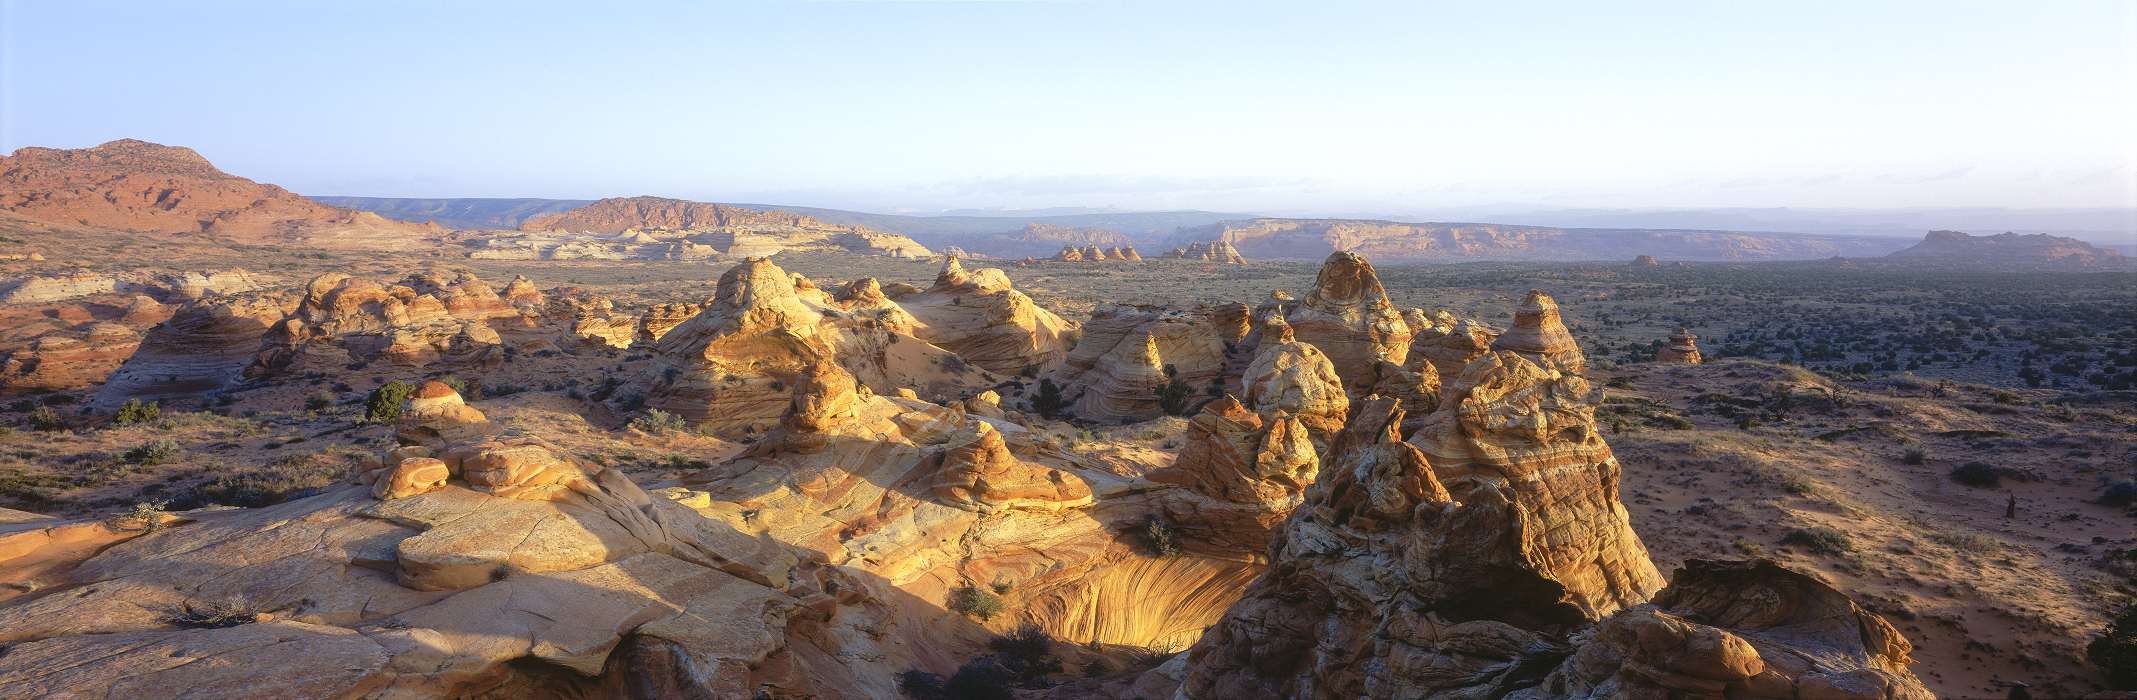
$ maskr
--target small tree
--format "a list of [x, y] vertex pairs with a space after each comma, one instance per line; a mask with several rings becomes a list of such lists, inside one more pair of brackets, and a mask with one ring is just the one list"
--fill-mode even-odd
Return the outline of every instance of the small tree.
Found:
[[1048, 418], [1054, 418], [1059, 414], [1065, 403], [1061, 388], [1049, 379], [1041, 379], [1032, 401], [1033, 408], [1042, 416]]
[[367, 399], [364, 420], [368, 422], [381, 423], [394, 421], [400, 416], [403, 405], [414, 391], [415, 387], [407, 382], [396, 380], [385, 383], [370, 393]]
[[35, 430], [44, 431], [58, 431], [66, 429], [67, 425], [65, 420], [51, 406], [39, 406], [30, 412], [27, 419], [29, 426]]
[[2115, 619], [2111, 621], [2103, 636], [2096, 639], [2087, 646], [2087, 658], [2106, 673], [2109, 685], [2118, 690], [2137, 690], [2137, 603], [2124, 608]]
[[946, 602], [950, 610], [984, 621], [1001, 612], [1004, 607], [999, 597], [983, 589], [971, 586], [962, 586], [951, 591]]
[[1177, 416], [1182, 415], [1186, 409], [1188, 399], [1193, 389], [1178, 377], [1178, 373], [1175, 365], [1167, 364], [1162, 368], [1167, 382], [1160, 387], [1157, 396], [1160, 408], [1168, 415]]

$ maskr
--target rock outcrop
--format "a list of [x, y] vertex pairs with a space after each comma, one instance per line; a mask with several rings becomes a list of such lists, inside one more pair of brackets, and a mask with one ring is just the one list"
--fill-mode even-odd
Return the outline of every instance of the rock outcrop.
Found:
[[1282, 318], [1271, 318], [1262, 330], [1263, 335], [1255, 355], [1242, 376], [1246, 406], [1259, 413], [1282, 411], [1297, 418], [1323, 443], [1340, 431], [1349, 412], [1350, 402], [1340, 377], [1330, 359], [1313, 345], [1298, 341]]
[[421, 366], [440, 363], [477, 367], [493, 366], [502, 359], [502, 339], [489, 323], [492, 318], [519, 318], [520, 311], [505, 304], [488, 285], [467, 272], [448, 277], [432, 273], [415, 274], [392, 286], [332, 272], [311, 280], [297, 309], [274, 327], [261, 344], [258, 357], [247, 371], [250, 376], [265, 376], [304, 366], [342, 367], [354, 362], [384, 361], [404, 366]]
[[1181, 259], [1207, 261], [1228, 264], [1245, 264], [1246, 259], [1230, 242], [1223, 240], [1199, 241], [1175, 249], [1168, 253], [1167, 257]]
[[1172, 465], [1148, 474], [1149, 481], [1186, 487], [1169, 493], [1163, 505], [1164, 521], [1181, 535], [1182, 547], [1219, 555], [1261, 552], [1269, 542], [1271, 534], [1300, 503], [1306, 487], [1315, 480], [1320, 460], [1303, 422], [1283, 411], [1257, 414], [1229, 395], [1208, 404], [1189, 421], [1184, 443]]
[[1353, 397], [1361, 397], [1370, 391], [1374, 378], [1372, 369], [1378, 357], [1401, 366], [1407, 358], [1413, 334], [1399, 310], [1390, 302], [1371, 264], [1356, 254], [1338, 252], [1327, 256], [1317, 276], [1314, 289], [1302, 302], [1288, 312], [1287, 320], [1298, 338], [1327, 354]]
[[893, 298], [921, 324], [915, 335], [960, 356], [966, 362], [994, 373], [1013, 374], [1031, 368], [1044, 371], [1060, 361], [1074, 342], [1073, 325], [1044, 309], [1014, 288], [1007, 274], [994, 267], [967, 272], [956, 258], [948, 258], [932, 286], [922, 293]]
[[[783, 412], [789, 386], [808, 368], [824, 361], [838, 362], [873, 390], [887, 394], [901, 387], [915, 387], [937, 396], [954, 396], [996, 381], [988, 372], [966, 366], [966, 359], [901, 331], [896, 323], [881, 323], [882, 312], [850, 313], [828, 294], [763, 259], [753, 259], [728, 270], [719, 281], [715, 297], [700, 313], [661, 336], [653, 345], [654, 360], [639, 385], [626, 394], [643, 400], [645, 406], [679, 415], [693, 423], [724, 433], [770, 430]], [[983, 340], [1006, 329], [973, 325], [958, 327], [967, 334], [959, 337], [981, 350], [995, 349]], [[868, 295], [854, 296], [848, 307], [865, 310]], [[987, 308], [975, 302], [959, 309], [985, 314]], [[949, 317], [962, 323], [982, 324], [985, 320]]]
[[1516, 313], [1512, 328], [1494, 340], [1492, 350], [1517, 352], [1566, 372], [1579, 373], [1585, 370], [1585, 357], [1561, 318], [1558, 304], [1548, 295], [1538, 290], [1530, 290]]
[[1697, 344], [1697, 336], [1684, 328], [1680, 328], [1668, 338], [1667, 345], [1657, 350], [1655, 362], [1686, 364], [1702, 364], [1703, 357]]
[[450, 386], [441, 381], [429, 380], [419, 386], [407, 401], [396, 423], [396, 438], [404, 444], [437, 448], [447, 444], [467, 442], [484, 433], [489, 427], [488, 418], [479, 410], [466, 404], [462, 396]]
[[1081, 337], [1051, 378], [1072, 398], [1071, 412], [1084, 419], [1107, 423], [1147, 419], [1167, 414], [1163, 394], [1174, 381], [1187, 388], [1171, 411], [1190, 411], [1189, 402], [1207, 398], [1207, 387], [1218, 381], [1225, 366], [1225, 345], [1205, 314], [1146, 307], [1107, 305], [1096, 309], [1082, 327]]
[[1961, 231], [1930, 231], [1919, 244], [1885, 255], [1883, 260], [1918, 267], [2002, 271], [2125, 268], [2132, 264], [2130, 259], [2114, 249], [2098, 247], [2077, 239], [2046, 234], [2022, 235], [2008, 232], [1996, 235], [1972, 236]]
[[230, 387], [239, 381], [273, 327], [296, 310], [303, 297], [283, 291], [265, 291], [205, 298], [180, 307], [170, 319], [152, 329], [134, 352], [99, 390], [91, 403], [92, 410], [111, 411], [131, 399], [154, 401], [201, 398]]
[[613, 238], [518, 236], [482, 241], [471, 255], [488, 258], [631, 258], [685, 260], [721, 255], [737, 258], [768, 256], [786, 249], [832, 250], [910, 258], [930, 258], [932, 251], [907, 237], [861, 227], [830, 224], [808, 216], [786, 212], [748, 209], [729, 205], [653, 197], [606, 198], [575, 209], [529, 217], [519, 228], [529, 233], [602, 234]]
[[940, 452], [931, 487], [932, 493], [946, 503], [959, 507], [985, 511], [1001, 509], [1058, 510], [1086, 505], [1092, 501], [1091, 489], [1079, 479], [1063, 471], [1024, 463], [1012, 454], [999, 431], [986, 422], [978, 422], [971, 437]]
[[1382, 263], [1487, 260], [1548, 260], [1571, 261], [1621, 259], [1626, 250], [1644, 250], [1676, 260], [1774, 260], [1883, 255], [1897, 248], [1891, 241], [1880, 238], [1676, 229], [1568, 228], [1482, 223], [1412, 223], [1374, 220], [1261, 218], [1227, 221], [1178, 230], [1179, 240], [1224, 241], [1256, 260], [1317, 260], [1336, 250], [1362, 254]]

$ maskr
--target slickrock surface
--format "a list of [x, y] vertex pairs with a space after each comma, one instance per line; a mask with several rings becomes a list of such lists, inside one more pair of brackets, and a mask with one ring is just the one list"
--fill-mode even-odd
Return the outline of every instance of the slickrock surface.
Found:
[[201, 233], [244, 242], [306, 241], [335, 248], [336, 238], [383, 240], [396, 236], [416, 239], [437, 232], [432, 228], [385, 219], [375, 214], [326, 206], [276, 187], [223, 173], [191, 149], [166, 146], [124, 138], [87, 149], [23, 148], [0, 160], [0, 209], [33, 219], [117, 230], [171, 234]]
[[1512, 328], [1494, 340], [1492, 350], [1517, 352], [1566, 372], [1579, 373], [1585, 370], [1585, 357], [1561, 318], [1558, 305], [1549, 295], [1537, 290], [1530, 290], [1516, 313]]
[[1314, 346], [1300, 341], [1294, 336], [1290, 326], [1279, 318], [1271, 318], [1263, 330], [1264, 334], [1254, 357], [1242, 377], [1245, 394], [1244, 403], [1255, 412], [1283, 411], [1298, 418], [1315, 436], [1318, 441], [1324, 442], [1341, 430], [1350, 408], [1350, 401], [1339, 376], [1330, 359]]
[[1074, 341], [1073, 325], [1039, 306], [1013, 286], [1006, 273], [993, 267], [967, 272], [956, 258], [948, 258], [933, 285], [922, 293], [891, 297], [922, 324], [915, 332], [920, 338], [955, 353], [974, 366], [996, 373], [1013, 374], [1032, 368], [1046, 371], [1063, 358]]
[[1314, 288], [1299, 305], [1289, 311], [1287, 320], [1299, 339], [1320, 349], [1333, 363], [1353, 397], [1363, 397], [1373, 384], [1372, 366], [1377, 357], [1400, 365], [1407, 359], [1412, 332], [1399, 310], [1390, 302], [1371, 264], [1358, 255], [1338, 252], [1328, 256], [1317, 275]]
[[1655, 357], [1655, 362], [1687, 364], [1702, 364], [1703, 357], [1697, 344], [1697, 336], [1691, 333], [1688, 329], [1680, 328], [1668, 338], [1668, 344], [1658, 350]]
[[[1073, 401], [1071, 412], [1084, 419], [1106, 423], [1119, 423], [1124, 419], [1145, 420], [1163, 415], [1159, 392], [1171, 381], [1180, 381], [1190, 390], [1185, 400], [1198, 401], [1207, 397], [1207, 389], [1224, 371], [1226, 347], [1206, 316], [1195, 312], [1113, 305], [1097, 308], [1083, 326], [1080, 339], [1052, 378]], [[1169, 377], [1165, 371], [1168, 366], [1175, 372]]]

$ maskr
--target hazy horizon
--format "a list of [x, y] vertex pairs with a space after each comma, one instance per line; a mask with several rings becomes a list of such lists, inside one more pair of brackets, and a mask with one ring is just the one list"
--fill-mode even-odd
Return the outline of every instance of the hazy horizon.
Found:
[[126, 4], [0, 2], [0, 151], [29, 146], [77, 148], [125, 137], [194, 148], [227, 171], [317, 196], [594, 198], [640, 194], [890, 212], [1048, 208], [1406, 216], [1417, 212], [1508, 209], [1659, 212], [1717, 210], [2130, 209], [2137, 197], [2137, 5], [2079, 1], [2042, 7], [1902, 2], [1850, 8], [1651, 5], [1643, 13], [1573, 4], [1503, 8], [1353, 4], [1318, 8], [1024, 3], [834, 3], [638, 6], [604, 14], [564, 5], [369, 4], [350, 8], [227, 3], [149, 14]]

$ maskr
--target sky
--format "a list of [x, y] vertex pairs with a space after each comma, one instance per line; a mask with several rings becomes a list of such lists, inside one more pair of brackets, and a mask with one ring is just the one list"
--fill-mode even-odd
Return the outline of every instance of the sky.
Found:
[[1055, 207], [1321, 213], [1396, 211], [1515, 203], [1563, 207], [2137, 207], [2137, 2], [1131, 3], [893, 2], [718, 3], [244, 2], [0, 1], [0, 152], [25, 146], [84, 147], [125, 136], [196, 149], [226, 171], [316, 195], [598, 197], [640, 194], [894, 211]]

